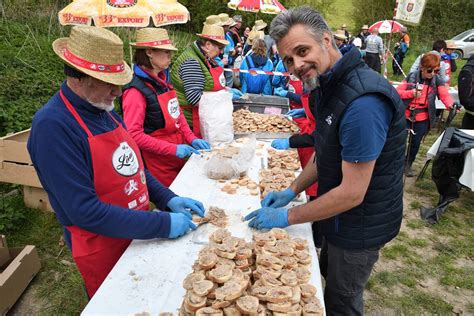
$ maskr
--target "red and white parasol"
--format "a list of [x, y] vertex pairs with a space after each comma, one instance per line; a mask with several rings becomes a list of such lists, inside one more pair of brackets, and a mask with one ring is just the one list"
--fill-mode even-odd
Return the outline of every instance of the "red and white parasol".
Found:
[[384, 21], [379, 21], [373, 24], [369, 27], [369, 31], [371, 31], [375, 28], [379, 28], [379, 33], [383, 34], [390, 33], [395, 33], [400, 32], [400, 29], [404, 26], [398, 22], [390, 20], [382, 20]]
[[235, 10], [247, 11], [257, 13], [255, 12], [260, 12], [270, 14], [277, 14], [282, 11], [286, 11], [283, 5], [277, 0], [229, 0], [228, 7]]

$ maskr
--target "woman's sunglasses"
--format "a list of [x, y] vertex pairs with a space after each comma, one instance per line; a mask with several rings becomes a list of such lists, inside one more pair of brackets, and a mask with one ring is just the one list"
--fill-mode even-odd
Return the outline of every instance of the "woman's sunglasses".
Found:
[[430, 74], [434, 72], [436, 74], [438, 74], [440, 70], [439, 68], [433, 69], [429, 68], [426, 70], [428, 74]]

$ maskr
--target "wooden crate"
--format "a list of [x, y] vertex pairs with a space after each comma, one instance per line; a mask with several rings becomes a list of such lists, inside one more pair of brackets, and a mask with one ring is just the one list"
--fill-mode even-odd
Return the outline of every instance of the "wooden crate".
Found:
[[27, 143], [30, 132], [30, 129], [23, 131], [0, 138], [0, 182], [5, 182], [23, 185], [24, 199], [25, 205], [28, 207], [52, 211], [46, 192], [44, 191], [34, 168], [27, 149]]

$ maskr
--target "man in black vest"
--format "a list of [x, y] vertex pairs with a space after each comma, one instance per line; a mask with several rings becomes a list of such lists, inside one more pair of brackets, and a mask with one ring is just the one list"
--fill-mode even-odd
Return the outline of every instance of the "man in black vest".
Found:
[[[315, 163], [307, 165], [300, 175], [289, 188], [283, 191], [269, 193], [262, 202], [262, 208], [246, 216], [250, 226], [261, 229], [318, 221], [324, 237], [320, 261], [321, 271], [326, 280], [325, 299], [327, 315], [363, 315], [363, 292], [373, 266], [378, 259], [380, 249], [398, 234], [402, 218], [403, 200], [403, 174], [406, 134], [403, 104], [396, 91], [383, 77], [373, 71], [361, 60], [359, 51], [355, 48], [343, 56], [339, 53], [330, 30], [320, 13], [308, 7], [298, 7], [279, 14], [272, 22], [270, 34], [275, 40], [288, 71], [297, 75], [311, 92], [310, 99], [311, 109], [317, 121], [314, 135], [316, 154]], [[288, 209], [283, 207], [317, 179], [318, 181], [318, 197], [309, 203]]]

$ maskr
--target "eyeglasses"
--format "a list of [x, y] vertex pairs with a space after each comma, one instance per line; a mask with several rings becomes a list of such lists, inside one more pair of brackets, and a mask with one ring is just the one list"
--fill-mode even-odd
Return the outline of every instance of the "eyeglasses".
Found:
[[436, 74], [438, 74], [440, 70], [439, 68], [433, 69], [429, 68], [426, 70], [428, 74], [430, 74], [434, 72]]

